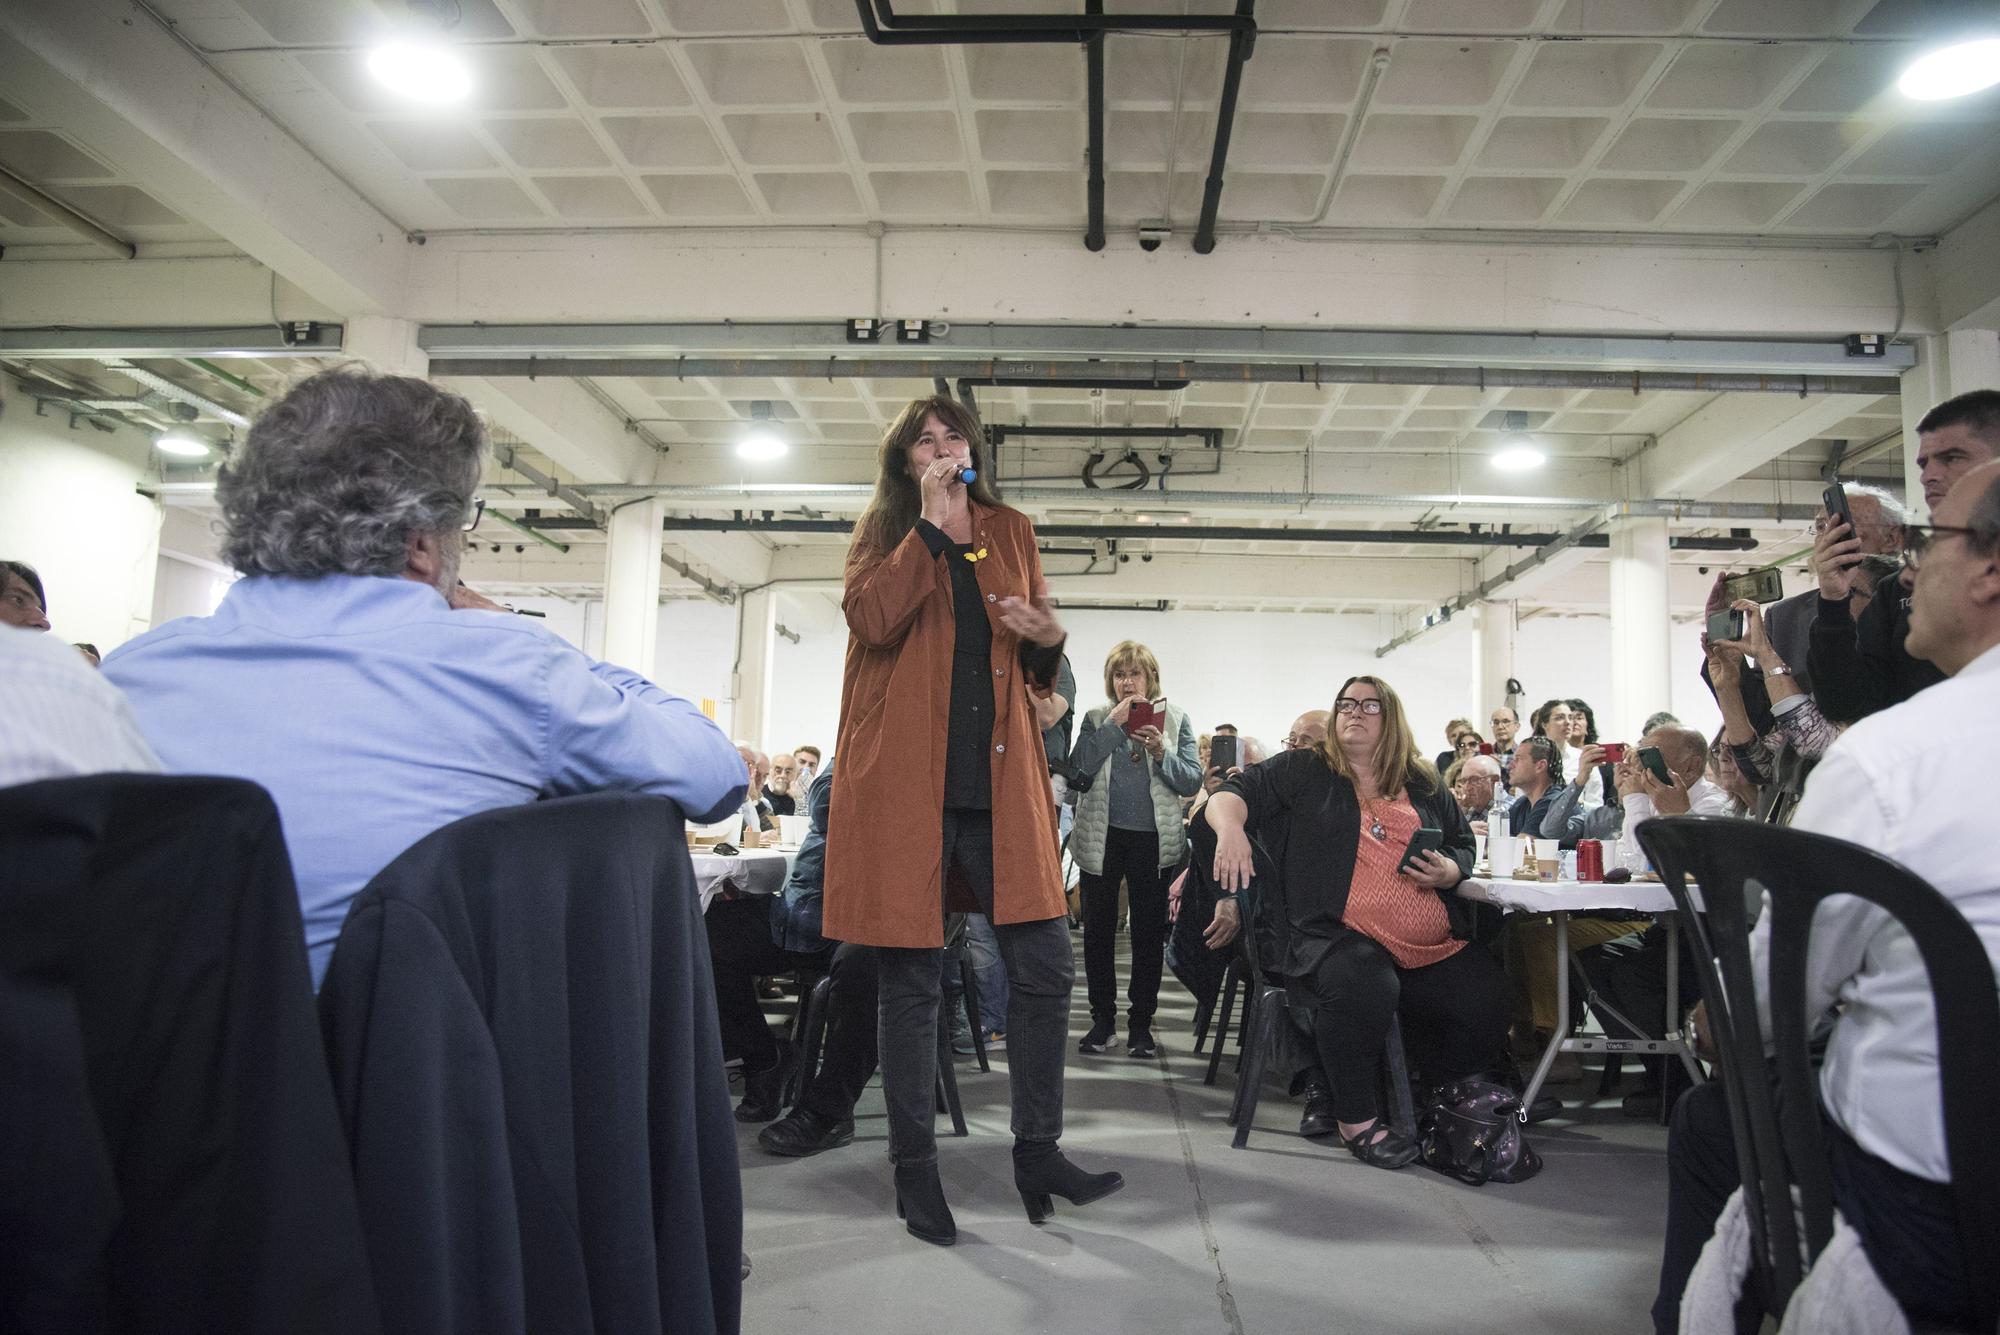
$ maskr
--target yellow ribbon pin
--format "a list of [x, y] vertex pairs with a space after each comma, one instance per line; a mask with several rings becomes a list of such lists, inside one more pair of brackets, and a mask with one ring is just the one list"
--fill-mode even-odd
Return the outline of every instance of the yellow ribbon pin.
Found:
[[968, 562], [976, 562], [987, 558], [988, 554], [988, 550], [983, 547], [974, 552], [968, 551], [963, 555]]

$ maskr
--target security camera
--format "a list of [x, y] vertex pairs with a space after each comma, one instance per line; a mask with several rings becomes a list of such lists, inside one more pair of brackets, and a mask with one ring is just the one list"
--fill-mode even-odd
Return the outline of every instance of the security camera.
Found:
[[1165, 240], [1172, 235], [1171, 225], [1164, 221], [1142, 222], [1138, 228], [1138, 236], [1141, 249], [1148, 252], [1157, 251]]

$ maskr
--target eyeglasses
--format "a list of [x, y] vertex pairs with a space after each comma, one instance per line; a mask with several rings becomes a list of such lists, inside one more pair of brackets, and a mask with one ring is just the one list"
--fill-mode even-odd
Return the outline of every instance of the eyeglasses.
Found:
[[1352, 715], [1358, 712], [1370, 716], [1380, 716], [1383, 711], [1383, 702], [1378, 699], [1364, 699], [1342, 698], [1335, 703], [1335, 713], [1342, 715]]
[[1904, 525], [1901, 554], [1903, 561], [1913, 569], [1919, 567], [1923, 558], [1928, 554], [1938, 536], [1951, 534], [1974, 535], [1979, 530], [1958, 526], [1918, 525]]
[[1283, 739], [1283, 744], [1287, 750], [1307, 749], [1317, 745], [1317, 739], [1307, 734], [1294, 733], [1287, 736]]
[[461, 524], [461, 530], [465, 532], [471, 532], [475, 530], [483, 515], [486, 502], [483, 497], [473, 499], [469, 515]]

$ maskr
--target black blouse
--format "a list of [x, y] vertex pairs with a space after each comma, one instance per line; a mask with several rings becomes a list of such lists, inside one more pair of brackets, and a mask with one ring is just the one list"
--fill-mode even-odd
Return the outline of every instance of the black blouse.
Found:
[[[944, 795], [945, 807], [991, 809], [991, 757], [994, 722], [994, 690], [991, 657], [992, 629], [969, 546], [954, 542], [929, 521], [920, 519], [915, 529], [934, 557], [947, 560], [953, 591], [955, 638], [948, 715]], [[1044, 647], [1022, 641], [1020, 655], [1022, 671], [1042, 685], [1051, 682], [1061, 662], [1062, 646]]]

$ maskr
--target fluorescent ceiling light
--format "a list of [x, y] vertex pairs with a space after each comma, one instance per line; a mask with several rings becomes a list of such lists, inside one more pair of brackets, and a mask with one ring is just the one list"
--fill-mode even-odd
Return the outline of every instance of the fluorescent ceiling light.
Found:
[[782, 457], [789, 452], [789, 445], [776, 431], [767, 425], [754, 425], [737, 441], [736, 452], [740, 459], [756, 462], [768, 462]]
[[367, 67], [376, 80], [401, 97], [431, 106], [446, 106], [464, 102], [471, 92], [472, 82], [470, 71], [458, 53], [444, 43], [433, 41], [399, 40], [385, 43], [372, 50], [367, 57]]
[[163, 453], [182, 458], [206, 458], [211, 452], [211, 446], [200, 437], [181, 431], [170, 431], [156, 438], [154, 446]]
[[1925, 54], [1910, 64], [1897, 81], [1898, 90], [1911, 99], [1927, 101], [1951, 99], [1976, 93], [2000, 83], [2000, 36], [1960, 42]]
[[1546, 461], [1546, 453], [1526, 438], [1513, 438], [1491, 457], [1491, 464], [1497, 470], [1509, 472], [1529, 471], [1541, 467]]

